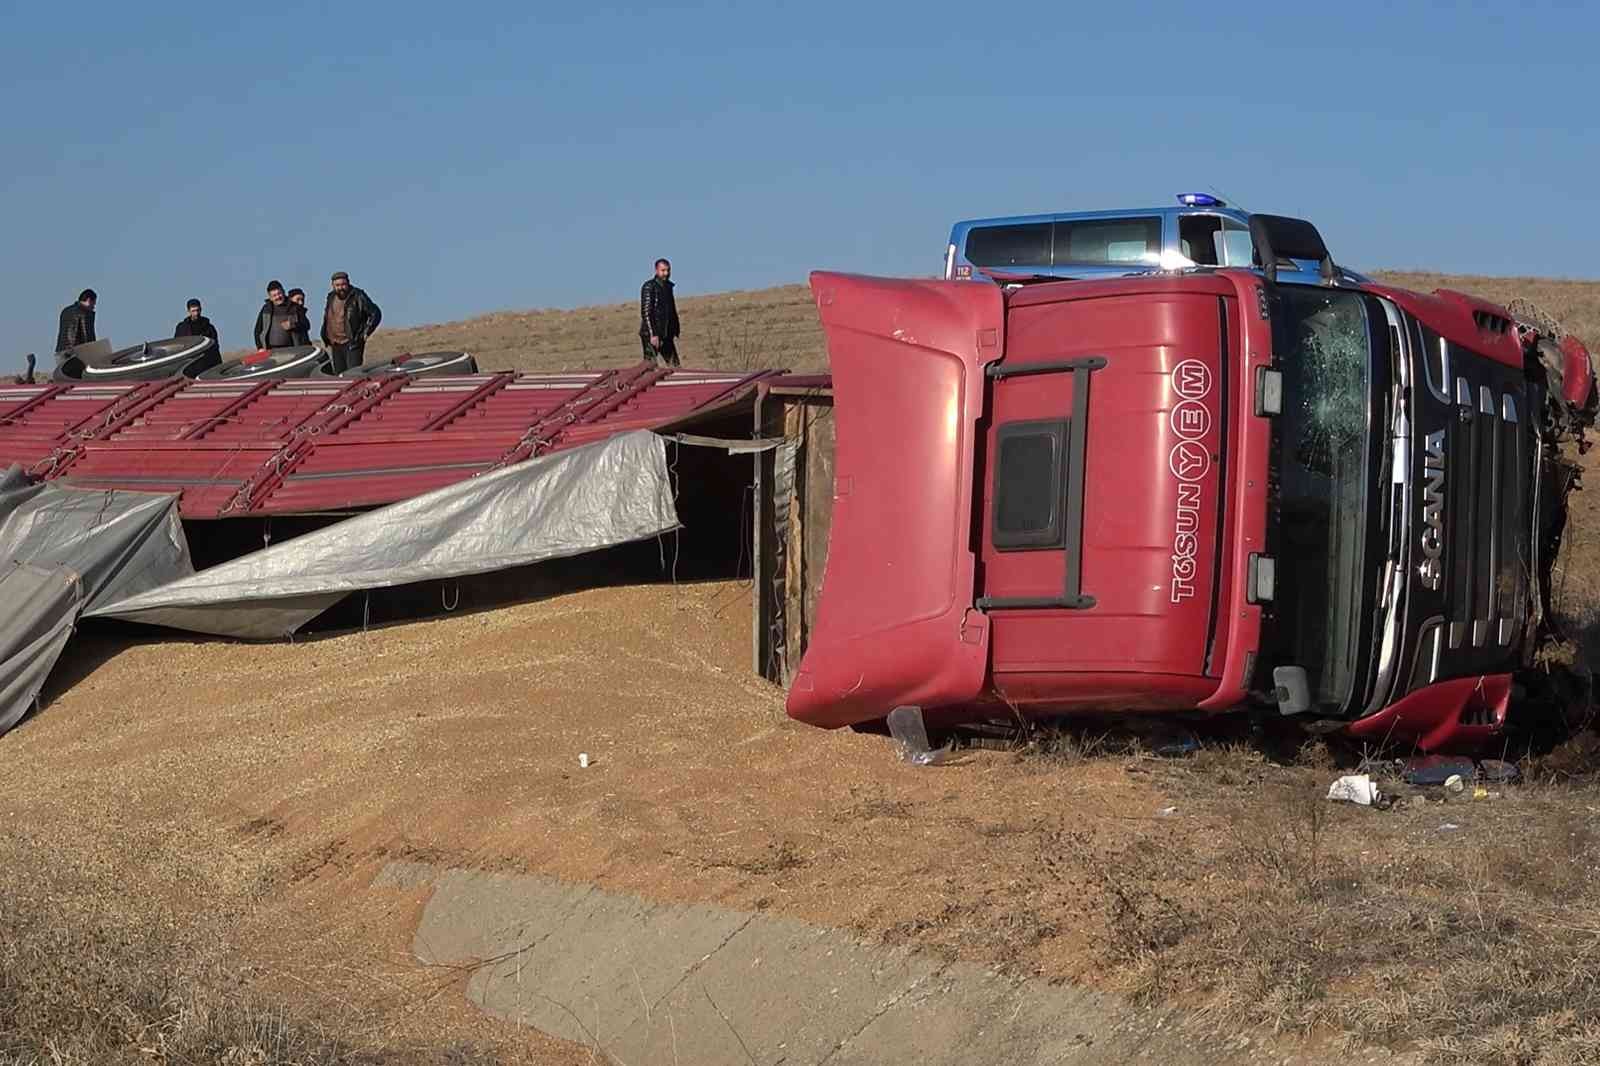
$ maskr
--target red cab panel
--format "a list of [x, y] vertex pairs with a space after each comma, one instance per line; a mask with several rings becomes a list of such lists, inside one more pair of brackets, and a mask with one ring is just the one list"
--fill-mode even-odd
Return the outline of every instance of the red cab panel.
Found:
[[1453, 679], [1418, 689], [1387, 708], [1350, 724], [1345, 729], [1350, 735], [1383, 743], [1410, 740], [1424, 751], [1474, 750], [1501, 731], [1504, 725], [1511, 697], [1512, 679], [1511, 675], [1491, 675], [1482, 677]]
[[1432, 295], [1375, 284], [1367, 284], [1364, 289], [1394, 302], [1404, 310], [1426, 323], [1446, 339], [1508, 366], [1519, 368], [1524, 364], [1521, 345], [1510, 326], [1510, 314], [1505, 308], [1470, 295], [1447, 289], [1436, 290]]
[[[1086, 299], [1072, 286], [1051, 286], [1056, 302], [1015, 301], [1008, 319], [1004, 374], [993, 386], [986, 469], [982, 582], [983, 602], [1045, 596], [1062, 588], [1065, 569], [1077, 553], [1083, 602], [1077, 607], [998, 607], [992, 612], [994, 685], [1010, 704], [1041, 709], [1188, 706], [1216, 691], [1217, 683], [1204, 677], [1214, 630], [1227, 405], [1225, 287], [1210, 291], [1191, 283]], [[1018, 479], [1015, 441], [1049, 431], [1055, 420], [1066, 429], [1065, 455], [1082, 468], [1082, 497], [1067, 500], [1067, 519], [1081, 524], [1081, 543], [1018, 544], [1006, 527], [1003, 481]], [[1096, 359], [1094, 370], [1067, 374], [1046, 369]]]
[[835, 726], [882, 717], [898, 705], [945, 706], [975, 699], [984, 689], [988, 659], [988, 620], [973, 608], [975, 557], [971, 546], [974, 437], [984, 402], [984, 364], [1000, 358], [1004, 325], [1003, 293], [995, 284], [890, 280], [818, 272], [810, 278], [827, 340], [835, 396], [836, 445], [831, 543], [813, 630], [787, 699], [789, 715], [815, 725]]
[[1575, 335], [1567, 335], [1559, 344], [1564, 360], [1563, 390], [1565, 399], [1573, 408], [1582, 410], [1590, 403], [1595, 387], [1595, 373], [1592, 359], [1586, 347]]

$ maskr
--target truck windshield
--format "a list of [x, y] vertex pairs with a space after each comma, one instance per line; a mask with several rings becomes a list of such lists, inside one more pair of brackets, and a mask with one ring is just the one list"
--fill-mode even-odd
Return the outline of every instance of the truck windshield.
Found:
[[1305, 668], [1312, 699], [1323, 711], [1335, 711], [1348, 702], [1361, 665], [1362, 600], [1367, 588], [1365, 560], [1373, 437], [1371, 430], [1373, 337], [1366, 298], [1357, 293], [1286, 285], [1277, 287], [1273, 310], [1274, 352], [1284, 378], [1283, 413], [1277, 420], [1277, 580], [1267, 656], [1275, 663]]

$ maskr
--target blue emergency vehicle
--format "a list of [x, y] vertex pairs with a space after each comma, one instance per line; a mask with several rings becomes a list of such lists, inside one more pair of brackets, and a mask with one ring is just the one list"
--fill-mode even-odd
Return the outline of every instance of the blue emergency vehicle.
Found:
[[[1206, 193], [1183, 193], [1177, 197], [1179, 206], [982, 218], [957, 222], [952, 228], [945, 256], [943, 276], [949, 279], [991, 278], [1000, 281], [1054, 278], [1087, 279], [1183, 269], [1256, 266], [1249, 226], [1250, 214]], [[1318, 264], [1296, 260], [1279, 263], [1284, 280], [1315, 282]], [[1355, 282], [1367, 279], [1345, 269], [1341, 273]]]

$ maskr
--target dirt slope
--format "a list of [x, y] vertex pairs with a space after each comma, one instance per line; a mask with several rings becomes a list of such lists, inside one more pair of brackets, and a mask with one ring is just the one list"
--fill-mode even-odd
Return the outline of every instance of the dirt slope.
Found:
[[[748, 674], [747, 590], [724, 584], [599, 589], [519, 606], [286, 645], [86, 638], [76, 646], [49, 708], [6, 738], [0, 801], [13, 826], [96, 872], [102, 886], [137, 886], [139, 897], [228, 916], [227, 934], [261, 987], [322, 1012], [341, 1005], [379, 1040], [440, 1031], [505, 1041], [465, 1014], [451, 974], [417, 968], [405, 948], [420, 898], [369, 887], [384, 861], [401, 856], [449, 867], [532, 872], [668, 901], [705, 901], [790, 915], [863, 935], [1144, 997], [1207, 1004], [1224, 1023], [1352, 1033], [1378, 1040], [1415, 1037], [1425, 1015], [1455, 1012], [1531, 966], [1566, 974], [1598, 966], [1600, 834], [1582, 812], [1596, 793], [1530, 788], [1500, 802], [1390, 812], [1330, 808], [1318, 798], [1332, 770], [1274, 766], [1252, 751], [1221, 746], [1181, 763], [1066, 748], [1051, 756], [975, 751], [958, 765], [926, 771], [897, 764], [882, 738], [801, 727], [783, 717], [780, 693]], [[1528, 982], [1486, 1018], [1432, 1027], [1475, 1040], [1506, 1024], [1518, 1041], [1596, 995]], [[1416, 922], [1409, 956], [1371, 957], [1370, 944]], [[520, 1037], [516, 1050], [552, 1062], [581, 1052]], [[1371, 981], [1395, 982], [1408, 996], [1372, 1006]], [[1540, 910], [1512, 906], [1536, 890]]]
[[[617, 304], [568, 310], [500, 312], [453, 323], [379, 332], [368, 354], [386, 357], [404, 351], [463, 349], [473, 352], [484, 369], [557, 370], [624, 364], [640, 359], [637, 300]], [[792, 285], [766, 290], [686, 297], [678, 303], [684, 331], [678, 349], [685, 365], [705, 368], [740, 369], [783, 367], [798, 370], [818, 369], [826, 364], [822, 336], [807, 286]]]
[[[372, 354], [387, 357], [405, 351], [464, 349], [473, 352], [484, 369], [560, 370], [627, 363], [638, 358], [636, 303], [628, 302], [580, 309], [501, 312], [455, 322], [408, 329], [382, 330], [373, 341]], [[773, 289], [684, 298], [680, 307], [685, 333], [680, 347], [686, 365], [731, 369], [785, 367], [796, 370], [818, 370], [826, 368], [825, 348], [808, 287], [793, 285]], [[1376, 275], [1385, 282], [1424, 291], [1447, 286], [1503, 302], [1519, 296], [1533, 300], [1563, 320], [1570, 329], [1600, 346], [1600, 282], [1466, 276], [1384, 271]]]

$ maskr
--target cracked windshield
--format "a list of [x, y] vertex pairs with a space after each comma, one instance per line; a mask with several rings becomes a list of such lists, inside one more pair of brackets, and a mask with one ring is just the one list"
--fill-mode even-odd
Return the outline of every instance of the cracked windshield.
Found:
[[1277, 620], [1273, 651], [1274, 665], [1293, 664], [1305, 667], [1315, 703], [1332, 710], [1346, 701], [1354, 682], [1363, 576], [1361, 565], [1369, 443], [1368, 418], [1370, 364], [1370, 333], [1366, 304], [1358, 294], [1286, 286], [1279, 289], [1274, 316], [1274, 349], [1284, 377], [1284, 411], [1279, 423], [1279, 512]]

